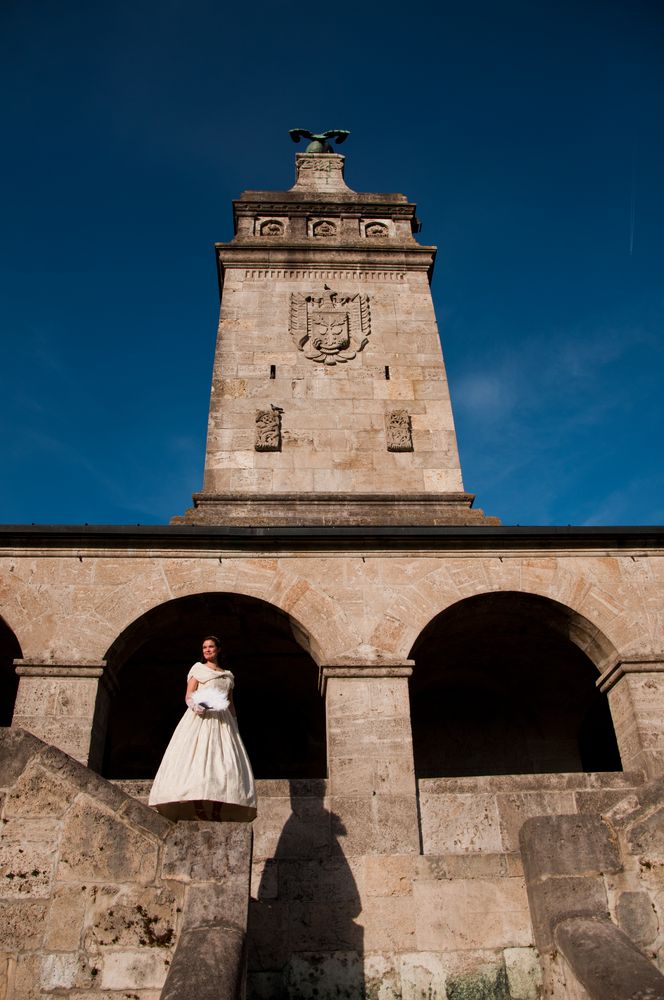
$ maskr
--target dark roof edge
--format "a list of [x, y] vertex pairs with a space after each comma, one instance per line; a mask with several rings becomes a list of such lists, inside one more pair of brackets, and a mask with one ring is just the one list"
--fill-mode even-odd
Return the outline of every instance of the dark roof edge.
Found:
[[230, 547], [247, 548], [289, 547], [321, 547], [325, 548], [389, 546], [411, 548], [423, 547], [450, 548], [549, 548], [664, 547], [664, 526], [455, 526], [257, 526], [139, 525], [0, 525], [0, 547], [19, 547], [156, 548], [191, 549]]

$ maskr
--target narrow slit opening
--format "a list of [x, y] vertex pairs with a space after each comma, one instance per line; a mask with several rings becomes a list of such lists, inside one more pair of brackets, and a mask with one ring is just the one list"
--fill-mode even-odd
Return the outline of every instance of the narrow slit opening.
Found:
[[385, 365], [385, 378], [386, 380], [390, 380], [390, 371], [389, 366]]
[[270, 379], [275, 379], [276, 377], [276, 365], [272, 364], [271, 366], [270, 364]]

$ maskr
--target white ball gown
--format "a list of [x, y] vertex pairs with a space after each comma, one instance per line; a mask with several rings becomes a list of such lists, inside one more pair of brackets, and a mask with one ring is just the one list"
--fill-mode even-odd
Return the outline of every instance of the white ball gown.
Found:
[[[157, 772], [148, 803], [170, 819], [191, 819], [252, 821], [256, 815], [256, 794], [252, 769], [238, 730], [237, 722], [229, 708], [213, 709], [200, 716], [188, 708], [175, 730]], [[234, 685], [234, 675], [228, 670], [219, 671], [197, 661], [187, 676], [198, 680], [197, 700], [215, 705], [223, 704], [223, 695], [228, 696]]]

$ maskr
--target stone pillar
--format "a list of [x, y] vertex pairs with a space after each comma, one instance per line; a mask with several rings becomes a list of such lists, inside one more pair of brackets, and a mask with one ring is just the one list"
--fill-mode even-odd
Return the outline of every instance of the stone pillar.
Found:
[[104, 687], [100, 695], [100, 682], [106, 665], [105, 661], [87, 661], [74, 664], [54, 663], [42, 663], [34, 660], [18, 659], [13, 662], [20, 679], [11, 726], [26, 730], [45, 742], [55, 746], [80, 762], [96, 769], [100, 766], [106, 719], [108, 698]]
[[626, 658], [613, 663], [596, 682], [601, 691], [607, 693], [624, 770], [640, 770], [649, 778], [655, 778], [664, 774], [664, 658]]
[[408, 679], [412, 672], [412, 662], [387, 666], [333, 665], [321, 667], [321, 686], [326, 702], [330, 810], [338, 819], [338, 842], [346, 855], [415, 853], [420, 849], [415, 777], [409, 702]]

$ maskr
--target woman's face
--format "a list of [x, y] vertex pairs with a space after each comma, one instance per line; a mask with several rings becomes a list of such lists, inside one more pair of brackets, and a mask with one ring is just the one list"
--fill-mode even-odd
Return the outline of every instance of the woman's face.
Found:
[[206, 661], [211, 661], [216, 660], [218, 649], [217, 645], [211, 640], [206, 640], [202, 646], [202, 650], [203, 656]]

